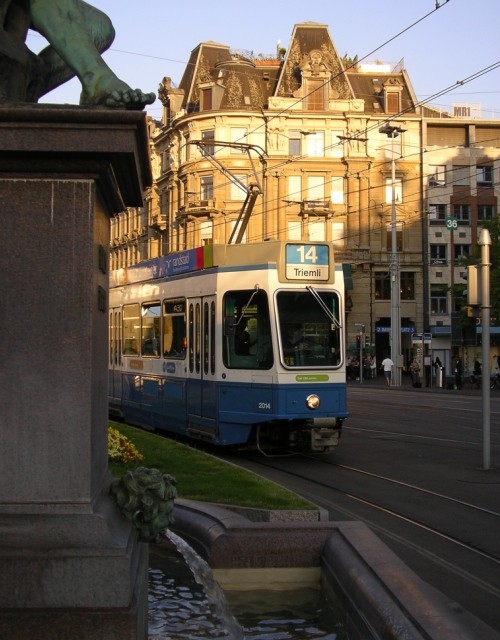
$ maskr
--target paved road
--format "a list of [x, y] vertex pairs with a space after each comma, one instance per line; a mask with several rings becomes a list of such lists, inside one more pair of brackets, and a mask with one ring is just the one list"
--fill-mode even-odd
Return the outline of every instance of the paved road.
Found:
[[331, 520], [363, 520], [410, 567], [425, 580], [500, 633], [500, 390], [491, 392], [491, 468], [483, 470], [483, 426], [481, 392], [476, 390], [455, 391], [414, 389], [408, 386], [398, 389], [387, 388], [375, 380], [361, 384], [352, 381], [347, 392], [351, 418], [346, 422], [340, 447], [335, 453], [305, 457], [265, 458], [254, 455], [230, 459], [295, 491], [328, 510]]

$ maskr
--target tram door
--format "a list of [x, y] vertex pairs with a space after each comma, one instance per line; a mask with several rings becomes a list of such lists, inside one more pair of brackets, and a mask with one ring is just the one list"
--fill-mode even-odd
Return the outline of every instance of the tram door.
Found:
[[198, 298], [190, 298], [188, 304], [188, 361], [187, 384], [187, 399], [188, 427], [189, 431], [204, 434], [210, 437], [217, 436], [215, 372], [216, 366], [215, 337], [215, 317], [216, 303], [215, 296], [205, 296]]

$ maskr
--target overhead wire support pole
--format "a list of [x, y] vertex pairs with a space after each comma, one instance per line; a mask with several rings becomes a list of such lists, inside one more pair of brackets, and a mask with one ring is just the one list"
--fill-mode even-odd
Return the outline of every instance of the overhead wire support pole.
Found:
[[[246, 194], [245, 200], [237, 218], [236, 223], [229, 239], [229, 244], [238, 244], [242, 241], [258, 196], [263, 194], [262, 185], [251, 153], [255, 152], [258, 156], [262, 166], [262, 174], [265, 175], [266, 165], [265, 152], [261, 147], [251, 144], [210, 140], [194, 140], [189, 143], [196, 145], [201, 151], [204, 157], [211, 161], [215, 166]], [[214, 154], [215, 147], [227, 147], [238, 150], [247, 154], [252, 170], [256, 183], [246, 184], [242, 181], [219, 161]], [[212, 149], [211, 153], [207, 152], [207, 148]]]
[[490, 351], [490, 251], [491, 241], [490, 232], [484, 228], [480, 231], [479, 244], [481, 247], [481, 258], [480, 287], [481, 295], [480, 299], [482, 332], [482, 359], [483, 375], [482, 386], [483, 432], [483, 468], [487, 471], [490, 467], [490, 387], [486, 366], [489, 371]]
[[396, 205], [395, 172], [394, 139], [400, 134], [407, 131], [401, 127], [391, 125], [387, 123], [379, 129], [379, 133], [386, 134], [391, 140], [391, 256], [390, 267], [391, 289], [391, 325], [390, 329], [391, 343], [391, 358], [393, 365], [392, 386], [398, 387], [401, 386], [401, 370], [402, 366], [401, 343], [400, 288], [400, 270], [399, 257], [397, 245]]

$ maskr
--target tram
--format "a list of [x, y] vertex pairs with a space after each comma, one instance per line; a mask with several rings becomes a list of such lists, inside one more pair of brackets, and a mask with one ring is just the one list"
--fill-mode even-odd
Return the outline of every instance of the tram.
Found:
[[338, 445], [343, 422], [347, 418], [346, 395], [344, 316], [344, 287], [342, 265], [335, 265], [332, 244], [270, 241], [254, 244], [211, 245], [168, 255], [113, 272], [110, 281], [109, 328], [109, 414], [132, 424], [161, 432], [176, 434], [222, 446], [257, 448], [265, 453], [278, 448], [294, 451], [330, 451]]

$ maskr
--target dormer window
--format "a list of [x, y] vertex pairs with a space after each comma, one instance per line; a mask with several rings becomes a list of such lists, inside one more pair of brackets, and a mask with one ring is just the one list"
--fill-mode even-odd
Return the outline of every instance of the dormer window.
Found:
[[212, 109], [212, 87], [206, 88], [201, 90], [201, 98], [200, 103], [201, 111], [206, 111]]
[[385, 113], [389, 113], [393, 114], [401, 112], [402, 108], [401, 104], [403, 87], [399, 79], [394, 77], [391, 77], [384, 82], [383, 89], [383, 100]]
[[309, 79], [305, 83], [305, 109], [309, 111], [325, 111], [325, 97], [324, 92], [325, 80]]
[[324, 57], [320, 50], [315, 49], [303, 57], [302, 61], [299, 67], [302, 83], [300, 88], [293, 93], [294, 97], [302, 98], [304, 110], [308, 111], [321, 112], [328, 110], [330, 94], [330, 85], [332, 74], [331, 66]]
[[203, 82], [198, 85], [199, 93], [199, 107], [200, 111], [207, 111], [219, 109], [224, 92], [224, 88], [220, 84], [212, 82]]
[[400, 104], [399, 97], [400, 99], [400, 94], [396, 92], [386, 92], [386, 97], [385, 101], [386, 105], [386, 113], [399, 113], [401, 109], [400, 108]]

